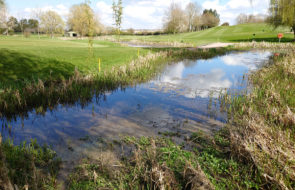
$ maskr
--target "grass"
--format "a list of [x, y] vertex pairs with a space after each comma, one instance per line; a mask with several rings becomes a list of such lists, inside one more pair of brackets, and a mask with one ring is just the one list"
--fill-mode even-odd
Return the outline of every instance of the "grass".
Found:
[[[51, 79], [58, 80], [62, 78], [67, 79], [74, 74], [75, 68], [84, 75], [98, 72], [98, 58], [101, 58], [101, 71], [109, 71], [114, 66], [120, 66], [125, 64], [136, 58], [137, 58], [138, 48], [122, 47], [115, 43], [104, 41], [94, 41], [94, 49], [93, 47], [94, 56], [89, 58], [88, 45], [87, 40], [76, 40], [68, 41], [57, 39], [50, 39], [44, 37], [40, 39], [36, 37], [25, 38], [18, 36], [17, 37], [13, 36], [0, 36], [0, 83], [13, 83], [27, 81], [31, 81], [37, 79], [46, 80]], [[141, 55], [145, 55], [148, 50], [141, 49], [140, 51]]]
[[35, 190], [44, 189], [57, 189], [57, 183], [56, 179], [59, 169], [61, 162], [56, 156], [55, 152], [46, 146], [40, 147], [35, 140], [28, 143], [24, 142], [24, 143], [18, 146], [13, 145], [12, 141], [7, 140], [2, 143], [0, 141], [0, 189], [31, 189]]
[[[275, 57], [274, 63], [269, 65], [254, 73], [250, 77], [253, 87], [251, 94], [232, 98], [231, 95], [225, 96], [225, 100], [228, 104], [229, 121], [228, 124], [230, 128], [231, 147], [235, 156], [254, 164], [262, 174], [267, 182], [272, 185], [272, 188], [281, 189], [295, 189], [295, 156], [294, 152], [295, 142], [294, 132], [295, 120], [295, 70], [294, 47], [287, 46], [288, 52], [279, 56]], [[268, 44], [270, 48], [277, 47], [281, 51], [280, 45]], [[263, 48], [267, 44], [262, 44]]]
[[272, 26], [265, 24], [246, 24], [230, 26], [220, 26], [212, 28], [207, 30], [195, 32], [187, 33], [182, 33], [174, 35], [145, 36], [122, 36], [121, 39], [126, 41], [135, 40], [143, 42], [178, 42], [191, 44], [196, 45], [200, 45], [212, 43], [217, 42], [245, 42], [254, 40], [258, 42], [262, 41], [273, 42], [278, 42], [277, 34], [281, 32], [285, 36], [282, 40], [282, 42], [290, 42], [294, 40], [294, 34], [290, 32], [290, 28], [280, 27], [275, 30]]
[[108, 150], [102, 151], [99, 157], [99, 161], [94, 161], [84, 160], [84, 163], [78, 166], [69, 178], [68, 185], [68, 189], [145, 189], [219, 189], [260, 189], [269, 187], [264, 182], [263, 177], [259, 172], [255, 166], [241, 161], [232, 157], [229, 149], [230, 144], [227, 130], [222, 130], [215, 135], [215, 137], [208, 136], [201, 132], [192, 134], [190, 139], [181, 145], [177, 145], [169, 139], [163, 138], [151, 138], [143, 137], [139, 138], [129, 137], [125, 137], [121, 142], [122, 150], [132, 150], [131, 154], [124, 152], [115, 153]]

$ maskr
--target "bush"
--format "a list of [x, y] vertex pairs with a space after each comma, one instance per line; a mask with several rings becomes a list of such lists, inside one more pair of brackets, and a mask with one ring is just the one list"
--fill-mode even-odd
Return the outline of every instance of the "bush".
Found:
[[229, 26], [231, 25], [227, 22], [226, 22], [221, 25], [222, 26]]

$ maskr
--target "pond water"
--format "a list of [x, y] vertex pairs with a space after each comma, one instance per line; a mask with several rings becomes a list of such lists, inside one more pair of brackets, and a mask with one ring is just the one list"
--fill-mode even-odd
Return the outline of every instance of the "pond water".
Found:
[[100, 147], [102, 141], [116, 139], [123, 135], [136, 136], [156, 136], [160, 133], [171, 132], [179, 134], [183, 136], [188, 135], [200, 129], [208, 133], [218, 130], [223, 126], [225, 119], [225, 115], [212, 107], [218, 107], [218, 103], [217, 99], [221, 89], [242, 90], [247, 88], [247, 82], [244, 76], [247, 73], [260, 67], [269, 60], [272, 54], [270, 52], [254, 51], [248, 52], [233, 52], [223, 56], [219, 56], [212, 59], [204, 60], [185, 60], [175, 63], [167, 64], [162, 73], [153, 79], [145, 83], [111, 92], [106, 92], [104, 98], [98, 100], [93, 97], [93, 101], [83, 108], [79, 105], [68, 107], [59, 106], [56, 110], [47, 112], [41, 116], [32, 111], [26, 119], [20, 118], [13, 122], [10, 122], [9, 127], [2, 127], [2, 136], [5, 138], [11, 137], [16, 144], [32, 138], [36, 139], [41, 144], [45, 143], [51, 145], [58, 155], [70, 163], [81, 158], [95, 156], [95, 150]]

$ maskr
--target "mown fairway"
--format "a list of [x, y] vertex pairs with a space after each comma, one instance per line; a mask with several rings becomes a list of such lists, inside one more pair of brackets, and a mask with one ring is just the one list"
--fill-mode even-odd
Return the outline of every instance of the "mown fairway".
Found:
[[277, 34], [280, 32], [284, 33], [284, 37], [281, 42], [291, 42], [294, 38], [294, 34], [290, 32], [290, 28], [280, 27], [275, 30], [272, 26], [265, 24], [241, 24], [243, 25], [227, 26], [221, 26], [212, 28], [207, 30], [189, 33], [184, 33], [173, 35], [148, 36], [122, 36], [122, 39], [127, 40], [137, 40], [159, 42], [174, 42], [174, 41], [187, 43], [191, 43], [195, 45], [199, 45], [206, 44], [214, 42], [234, 42], [253, 41], [251, 40], [259, 41], [278, 42]]
[[[114, 66], [125, 64], [137, 57], [137, 52], [138, 48], [122, 47], [119, 45], [111, 42], [101, 41], [95, 41], [93, 47], [93, 56], [89, 56], [88, 40], [80, 40], [66, 41], [58, 39], [52, 39], [44, 37], [40, 39], [34, 36], [29, 38], [17, 37], [6, 37], [2, 36], [0, 39], [0, 82], [14, 82], [17, 80], [29, 80], [39, 78], [43, 80], [50, 79], [55, 79], [66, 78], [70, 76], [74, 73], [75, 67], [84, 74], [96, 72], [98, 71], [98, 58], [101, 58], [101, 67], [102, 71], [110, 69]], [[141, 55], [147, 52], [146, 50], [140, 50]]]

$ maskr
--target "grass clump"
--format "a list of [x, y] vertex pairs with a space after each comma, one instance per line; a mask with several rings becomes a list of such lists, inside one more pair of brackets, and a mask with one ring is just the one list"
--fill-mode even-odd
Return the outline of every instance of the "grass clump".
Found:
[[69, 189], [97, 189], [101, 188], [110, 189], [221, 189], [266, 189], [270, 187], [264, 183], [263, 177], [257, 168], [252, 164], [232, 157], [230, 147], [229, 130], [223, 129], [213, 137], [207, 135], [200, 131], [191, 135], [187, 142], [182, 144], [183, 146], [177, 145], [169, 139], [163, 138], [148, 138], [144, 137], [140, 138], [128, 137], [124, 138], [121, 144], [123, 152], [116, 154], [114, 152], [106, 151], [100, 154], [98, 162], [91, 162], [87, 161], [78, 167], [69, 179]]
[[216, 133], [214, 137], [211, 137], [201, 132], [195, 133], [191, 135], [191, 140], [193, 144], [194, 149], [197, 156], [197, 160], [205, 174], [206, 174], [213, 185], [215, 189], [225, 190], [230, 189], [234, 190], [237, 189], [267, 189], [268, 187], [263, 183], [263, 178], [257, 169], [253, 164], [246, 162], [240, 160], [232, 156], [230, 146], [229, 131], [225, 128], [220, 131]]
[[55, 152], [54, 152], [46, 146], [40, 147], [35, 140], [28, 143], [24, 142], [24, 143], [18, 146], [13, 145], [12, 141], [8, 141], [1, 142], [0, 149], [0, 189], [13, 189], [12, 187], [20, 189], [26, 188], [35, 190], [44, 189], [57, 189], [57, 183], [56, 179], [57, 175], [61, 162], [56, 156]]
[[112, 153], [103, 153], [98, 163], [94, 164], [86, 164], [82, 165], [76, 169], [75, 173], [71, 175], [69, 183], [69, 189], [96, 189], [100, 188], [121, 189], [196, 189], [200, 188], [209, 189], [213, 189], [210, 183], [196, 161], [194, 153], [184, 150], [179, 146], [176, 145], [169, 140], [161, 138], [156, 139], [143, 137], [139, 139], [127, 137], [123, 141], [127, 147], [132, 147], [132, 153], [128, 156], [124, 156], [120, 159]]
[[235, 154], [239, 158], [248, 160], [249, 163], [253, 163], [263, 175], [265, 181], [272, 185], [271, 188], [284, 189], [295, 189], [295, 138], [294, 134], [295, 126], [295, 70], [294, 47], [288, 50], [290, 51], [286, 55], [275, 58], [274, 63], [265, 67], [254, 73], [249, 77], [253, 85], [251, 94], [232, 99], [231, 96], [226, 96], [226, 101], [230, 103], [229, 110], [229, 120], [231, 144], [231, 148]]

